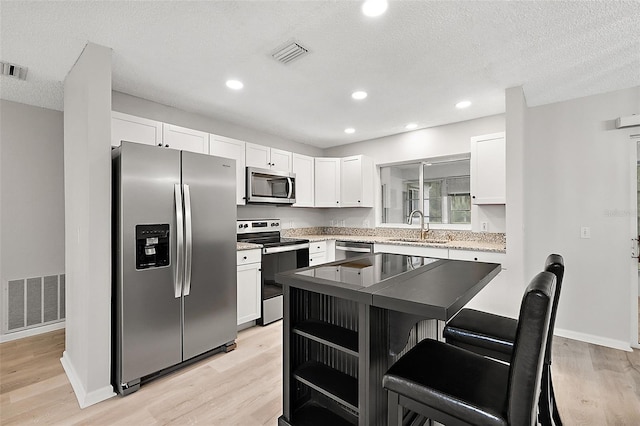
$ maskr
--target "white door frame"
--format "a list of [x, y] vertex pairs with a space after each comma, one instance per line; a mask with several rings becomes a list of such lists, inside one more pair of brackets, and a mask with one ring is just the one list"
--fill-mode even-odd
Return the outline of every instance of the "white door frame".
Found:
[[[637, 208], [638, 204], [637, 199], [637, 165], [640, 160], [640, 131], [638, 134], [634, 134], [630, 135], [631, 140], [630, 147], [629, 163], [631, 184], [630, 187], [630, 206], [629, 210], [630, 228], [630, 234], [631, 238], [638, 238], [638, 213]], [[630, 345], [634, 348], [640, 348], [638, 333], [639, 326], [638, 323], [638, 298], [639, 294], [638, 289], [639, 282], [638, 267], [638, 261], [631, 258], [630, 269], [630, 277], [631, 289], [630, 293], [631, 309], [631, 328]], [[635, 247], [635, 254], [638, 255], [638, 242], [630, 241], [630, 247]]]

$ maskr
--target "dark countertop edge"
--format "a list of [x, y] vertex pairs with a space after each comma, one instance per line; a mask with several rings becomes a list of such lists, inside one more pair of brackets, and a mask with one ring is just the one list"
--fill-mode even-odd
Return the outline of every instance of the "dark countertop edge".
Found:
[[286, 287], [292, 287], [317, 293], [332, 296], [370, 305], [372, 304], [372, 294], [361, 291], [362, 287], [346, 284], [338, 285], [334, 282], [319, 278], [301, 275], [290, 272], [276, 273], [276, 281]]

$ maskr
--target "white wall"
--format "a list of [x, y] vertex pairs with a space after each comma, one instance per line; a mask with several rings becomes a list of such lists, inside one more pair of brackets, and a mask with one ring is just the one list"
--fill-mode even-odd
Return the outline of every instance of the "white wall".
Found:
[[66, 300], [67, 312], [65, 343], [62, 363], [71, 383], [81, 408], [91, 405], [114, 395], [111, 380], [111, 149], [110, 145], [111, 85], [111, 49], [88, 43], [64, 81], [64, 158], [65, 216], [65, 242]]
[[[374, 164], [379, 165], [430, 158], [464, 154], [470, 154], [470, 137], [505, 131], [505, 115], [495, 115], [482, 118], [398, 134], [376, 139], [331, 148], [324, 150], [324, 157], [343, 157], [351, 155], [363, 154], [373, 158]], [[380, 222], [380, 212], [376, 209], [327, 209], [325, 216], [325, 225], [329, 225], [330, 220], [344, 221], [345, 226], [361, 227], [368, 223], [372, 226]], [[471, 213], [480, 220], [489, 222], [491, 232], [505, 232], [505, 217], [504, 208], [490, 208], [486, 210], [482, 207], [472, 206], [479, 211]], [[380, 206], [380, 183], [379, 176], [376, 172], [374, 179], [375, 206]]]
[[[640, 113], [640, 86], [630, 89], [531, 108], [526, 111], [524, 124], [525, 154], [522, 172], [524, 179], [524, 276], [531, 277], [542, 268], [545, 257], [550, 253], [560, 253], [565, 259], [566, 273], [558, 310], [556, 326], [557, 332], [572, 337], [616, 347], [629, 347], [631, 315], [629, 271], [631, 266], [629, 220], [627, 216], [606, 214], [610, 210], [628, 211], [632, 203], [630, 185], [632, 148], [635, 143], [630, 137], [639, 128], [615, 129], [614, 120], [618, 117]], [[580, 239], [581, 226], [591, 227], [591, 239]], [[510, 209], [513, 199], [508, 199]], [[508, 244], [512, 237], [508, 234]]]
[[63, 159], [63, 112], [0, 100], [0, 224], [0, 281], [3, 286], [10, 280], [64, 274], [64, 246]]

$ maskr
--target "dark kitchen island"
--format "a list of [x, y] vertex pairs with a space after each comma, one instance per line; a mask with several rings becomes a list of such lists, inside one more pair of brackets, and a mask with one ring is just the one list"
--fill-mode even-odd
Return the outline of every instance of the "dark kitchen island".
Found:
[[279, 425], [386, 425], [387, 397], [381, 383], [383, 374], [397, 358], [424, 338], [440, 338], [443, 325], [501, 271], [500, 264], [441, 259], [381, 253], [378, 253], [278, 274], [276, 279], [284, 287], [283, 352], [283, 414], [279, 419]]

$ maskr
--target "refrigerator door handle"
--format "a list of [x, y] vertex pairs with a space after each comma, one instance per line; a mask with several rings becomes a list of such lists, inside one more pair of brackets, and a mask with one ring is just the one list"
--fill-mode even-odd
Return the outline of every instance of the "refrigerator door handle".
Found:
[[192, 219], [189, 184], [184, 184], [184, 195], [185, 217], [185, 266], [184, 293], [183, 291], [184, 296], [188, 296], [190, 293], [192, 265]]
[[184, 271], [184, 229], [183, 212], [182, 191], [179, 184], [175, 184], [174, 187], [175, 202], [176, 222], [176, 260], [174, 284], [174, 298], [180, 298], [182, 294]]

